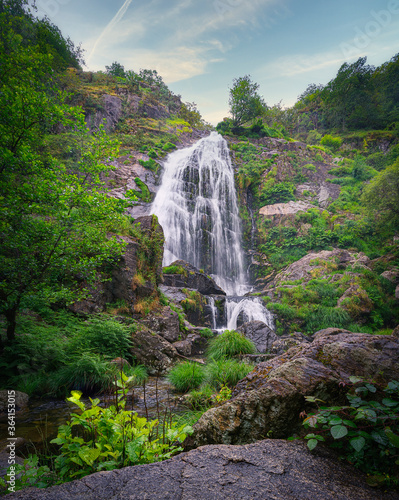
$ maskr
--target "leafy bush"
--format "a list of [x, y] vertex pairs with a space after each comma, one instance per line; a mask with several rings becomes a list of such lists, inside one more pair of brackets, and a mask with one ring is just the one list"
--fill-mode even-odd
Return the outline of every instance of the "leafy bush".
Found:
[[213, 400], [212, 398], [216, 389], [208, 383], [206, 383], [202, 385], [197, 389], [191, 390], [187, 397], [187, 401], [191, 407], [195, 410], [205, 410], [209, 408], [213, 405]]
[[[351, 381], [357, 386], [352, 394], [346, 395], [350, 405], [329, 407], [321, 406], [316, 413], [308, 415], [303, 423], [306, 428], [310, 428], [314, 431], [304, 437], [308, 440], [308, 447], [312, 450], [321, 442], [325, 442], [329, 445], [340, 450], [345, 458], [362, 470], [372, 476], [368, 478], [368, 482], [374, 486], [384, 482], [389, 482], [390, 476], [395, 475], [394, 482], [398, 485], [399, 445], [399, 382], [391, 380], [385, 388], [380, 388], [374, 383], [365, 383], [358, 377], [350, 377]], [[306, 397], [307, 402], [316, 403], [321, 401], [313, 397]]]
[[219, 359], [218, 361], [214, 360], [206, 366], [206, 370], [207, 382], [212, 386], [218, 389], [222, 388], [224, 386], [234, 387], [236, 384], [253, 370], [254, 366], [253, 364], [243, 362], [233, 359]]
[[291, 200], [295, 200], [294, 191], [294, 185], [286, 182], [282, 182], [267, 188], [263, 188], [260, 197], [260, 201], [265, 204], [268, 205], [279, 203], [285, 203]]
[[329, 134], [327, 134], [320, 140], [320, 144], [323, 146], [329, 147], [332, 151], [337, 151], [341, 145], [343, 140], [339, 137], [335, 137]]
[[114, 364], [109, 363], [97, 354], [88, 352], [84, 352], [77, 358], [61, 368], [53, 374], [49, 382], [51, 387], [51, 393], [58, 394], [61, 392], [65, 394], [73, 390], [78, 390], [88, 394], [98, 393], [111, 387], [114, 380], [118, 372], [118, 367]]
[[174, 366], [168, 375], [168, 379], [170, 383], [174, 386], [176, 390], [180, 392], [184, 392], [188, 391], [192, 389], [196, 389], [204, 382], [205, 378], [205, 374], [204, 367], [198, 363], [187, 361], [178, 364]]
[[162, 271], [163, 271], [163, 274], [180, 274], [187, 275], [187, 272], [182, 266], [178, 265], [169, 265], [171, 266], [164, 267]]
[[224, 358], [230, 358], [242, 354], [252, 354], [256, 352], [256, 348], [253, 342], [240, 333], [233, 330], [226, 330], [221, 334], [210, 340], [207, 352], [208, 357], [214, 360], [220, 360]]

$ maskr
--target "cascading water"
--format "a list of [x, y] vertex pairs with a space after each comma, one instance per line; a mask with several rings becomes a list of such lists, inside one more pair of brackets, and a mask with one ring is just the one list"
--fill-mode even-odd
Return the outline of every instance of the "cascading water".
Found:
[[250, 290], [244, 268], [244, 256], [241, 244], [241, 235], [237, 201], [234, 182], [234, 172], [231, 164], [227, 142], [218, 134], [213, 132], [207, 137], [202, 139], [192, 146], [170, 154], [166, 162], [161, 186], [155, 198], [151, 212], [157, 215], [165, 235], [164, 267], [178, 259], [184, 260], [212, 275], [218, 285], [230, 296], [237, 297], [232, 299], [227, 298], [227, 326], [235, 329], [238, 315], [242, 312], [247, 322], [257, 318], [272, 327], [272, 319], [270, 314], [258, 299], [244, 298], [237, 303], [237, 298], [242, 296]]

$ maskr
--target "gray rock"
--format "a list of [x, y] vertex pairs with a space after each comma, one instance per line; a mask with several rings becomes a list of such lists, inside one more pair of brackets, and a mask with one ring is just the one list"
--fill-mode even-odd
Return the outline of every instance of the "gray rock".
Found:
[[162, 337], [169, 342], [174, 342], [178, 340], [180, 335], [180, 331], [179, 320], [178, 314], [174, 311], [168, 306], [164, 306], [161, 310], [141, 320], [141, 323], [145, 324], [148, 328], [154, 332]]
[[177, 357], [177, 351], [172, 345], [159, 335], [156, 334], [147, 329], [144, 325], [140, 325], [140, 329], [132, 335], [132, 346], [130, 349], [131, 354], [134, 356], [138, 363], [146, 366], [150, 374], [163, 374], [172, 366], [174, 361]]
[[245, 337], [249, 339], [254, 343], [256, 347], [258, 352], [263, 353], [270, 350], [274, 341], [278, 339], [274, 331], [269, 328], [266, 324], [260, 321], [251, 321], [243, 324], [237, 331], [243, 333]]
[[9, 495], [4, 498], [24, 500], [221, 500], [233, 498], [237, 500], [266, 500], [270, 499], [303, 500], [315, 499], [332, 500], [393, 500], [399, 498], [397, 493], [386, 493], [373, 489], [366, 484], [365, 477], [357, 470], [348, 465], [338, 461], [331, 451], [319, 447], [311, 454], [303, 442], [288, 442], [280, 440], [264, 440], [253, 444], [242, 446], [206, 446], [190, 452], [181, 454], [166, 461], [145, 465], [139, 465], [109, 472], [99, 472], [79, 480], [46, 489], [36, 489], [32, 488]]
[[341, 404], [350, 385], [349, 377], [354, 375], [383, 384], [399, 378], [399, 338], [392, 336], [382, 336], [354, 333], [334, 328], [318, 331], [311, 342], [305, 342], [270, 360], [259, 364], [234, 388], [231, 399], [219, 407], [213, 408], [204, 413], [194, 426], [194, 434], [187, 439], [186, 447], [191, 448], [208, 444], [222, 443], [227, 444], [242, 444], [255, 441], [270, 435], [276, 438], [287, 437], [301, 427], [300, 413], [306, 407], [305, 396], [315, 396], [330, 404]]
[[196, 268], [190, 264], [182, 260], [178, 260], [170, 264], [174, 266], [181, 266], [186, 272], [183, 274], [178, 274], [164, 275], [164, 286], [193, 289], [204, 295], [227, 295], [215, 282], [212, 278], [201, 272]]
[[192, 352], [191, 346], [191, 342], [188, 340], [182, 340], [184, 341], [175, 342], [171, 345], [176, 349], [178, 353], [186, 357], [191, 355], [191, 350]]

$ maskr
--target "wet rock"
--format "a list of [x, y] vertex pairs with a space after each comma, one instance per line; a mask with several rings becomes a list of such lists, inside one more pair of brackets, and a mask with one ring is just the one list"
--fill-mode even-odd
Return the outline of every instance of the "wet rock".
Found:
[[206, 446], [174, 457], [166, 461], [145, 465], [139, 465], [109, 472], [99, 472], [79, 480], [46, 489], [36, 489], [32, 488], [15, 493], [5, 498], [24, 500], [111, 500], [126, 498], [133, 500], [149, 499], [154, 500], [212, 500], [232, 498], [239, 499], [270, 499], [307, 500], [311, 498], [327, 500], [393, 500], [399, 498], [397, 492], [387, 493], [373, 489], [366, 484], [365, 476], [353, 467], [338, 461], [334, 454], [329, 450], [319, 447], [312, 453], [308, 451], [306, 445], [301, 442], [288, 442], [280, 440], [264, 440], [253, 444], [242, 446]]
[[269, 328], [266, 324], [261, 321], [251, 321], [243, 324], [238, 330], [239, 332], [243, 333], [245, 337], [249, 339], [255, 344], [256, 348], [259, 353], [264, 353], [270, 350], [274, 341], [278, 339], [274, 331]]
[[172, 367], [173, 363], [176, 359], [178, 354], [175, 348], [167, 341], [159, 335], [151, 331], [143, 325], [140, 325], [140, 329], [132, 335], [132, 346], [130, 349], [131, 354], [134, 356], [138, 363], [146, 366], [150, 374], [163, 374]]
[[399, 338], [391, 336], [379, 336], [349, 332], [341, 329], [332, 328], [316, 332], [311, 343], [305, 342], [270, 360], [260, 364], [234, 388], [231, 400], [218, 407], [207, 411], [194, 426], [194, 433], [187, 442], [188, 448], [214, 443], [237, 444], [252, 442], [271, 434], [275, 438], [289, 437], [301, 425], [299, 415], [305, 406], [305, 396], [313, 395], [331, 404], [341, 404], [346, 401], [345, 396], [352, 375], [382, 383], [399, 378]]
[[172, 344], [179, 354], [180, 354], [187, 357], [191, 355], [192, 352], [191, 343], [189, 340], [182, 340], [184, 341], [175, 342]]
[[270, 348], [270, 353], [274, 355], [274, 356], [282, 354], [292, 347], [295, 347], [305, 342], [311, 341], [305, 337], [302, 333], [298, 332], [294, 332], [293, 334], [288, 335], [284, 335], [276, 339], [272, 344]]
[[205, 352], [208, 345], [208, 340], [205, 338], [200, 336], [200, 335], [193, 333], [189, 333], [191, 334], [188, 334], [186, 339], [191, 345], [191, 354], [192, 356], [203, 355]]
[[154, 332], [162, 337], [169, 342], [174, 342], [178, 340], [181, 335], [180, 332], [179, 319], [178, 314], [174, 311], [168, 306], [164, 306], [158, 311], [141, 320], [141, 323], [145, 324], [148, 328]]
[[7, 413], [9, 403], [10, 404], [15, 405], [15, 408], [17, 411], [26, 408], [28, 404], [29, 398], [28, 394], [20, 391], [8, 390], [0, 390], [0, 413]]
[[164, 285], [170, 287], [186, 288], [193, 289], [204, 295], [227, 295], [215, 282], [211, 277], [206, 275], [190, 264], [182, 260], [177, 260], [170, 265], [173, 266], [179, 266], [186, 270], [184, 274], [164, 274]]

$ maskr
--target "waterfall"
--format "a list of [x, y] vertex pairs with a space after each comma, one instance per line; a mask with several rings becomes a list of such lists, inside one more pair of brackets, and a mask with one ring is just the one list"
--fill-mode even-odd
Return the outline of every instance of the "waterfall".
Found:
[[[244, 254], [242, 249], [239, 213], [234, 181], [234, 173], [227, 144], [223, 137], [213, 131], [209, 136], [200, 140], [191, 147], [176, 151], [170, 154], [165, 162], [162, 183], [153, 203], [151, 213], [156, 214], [165, 234], [165, 248], [163, 265], [167, 266], [175, 260], [182, 259], [211, 275], [219, 286], [230, 296], [241, 297], [250, 290], [244, 266]], [[253, 309], [254, 299], [244, 298], [241, 310], [246, 309], [246, 305]], [[227, 322], [235, 327], [234, 321], [228, 317]], [[261, 307], [260, 300], [257, 309]], [[252, 318], [251, 314], [246, 315]]]

